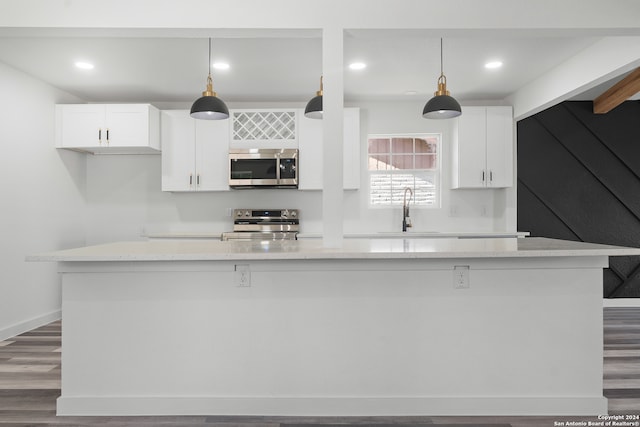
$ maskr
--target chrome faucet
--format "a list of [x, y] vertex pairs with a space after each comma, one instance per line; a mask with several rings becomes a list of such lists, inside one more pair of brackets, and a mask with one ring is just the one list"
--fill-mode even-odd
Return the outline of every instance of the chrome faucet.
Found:
[[[412, 227], [411, 221], [409, 215], [409, 204], [413, 195], [413, 190], [409, 187], [405, 187], [403, 197], [403, 212], [402, 231], [405, 232], [407, 231], [407, 228]], [[407, 201], [407, 192], [409, 192], [409, 198]]]

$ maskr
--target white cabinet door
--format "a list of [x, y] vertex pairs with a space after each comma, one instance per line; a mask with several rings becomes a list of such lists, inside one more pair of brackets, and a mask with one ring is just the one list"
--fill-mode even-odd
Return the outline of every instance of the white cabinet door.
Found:
[[100, 154], [124, 154], [157, 153], [160, 149], [160, 137], [159, 110], [149, 104], [65, 104], [56, 106], [56, 148], [68, 148]]
[[159, 149], [159, 139], [150, 130], [154, 124], [157, 129], [157, 118], [158, 110], [152, 106], [144, 104], [107, 104], [105, 107], [105, 126], [107, 130], [107, 144], [111, 147], [137, 147], [149, 145]]
[[511, 107], [487, 107], [487, 123], [486, 127], [487, 143], [487, 169], [489, 176], [487, 182], [487, 186], [497, 188], [513, 187], [513, 115]]
[[162, 163], [162, 191], [193, 191], [195, 187], [195, 121], [189, 114], [189, 110], [164, 110], [161, 114]]
[[457, 119], [457, 132], [454, 136], [452, 143], [453, 151], [453, 165], [452, 188], [498, 188], [509, 187], [513, 185], [513, 123], [511, 107], [463, 107], [462, 115]]
[[71, 104], [69, 105], [60, 105], [56, 106], [57, 124], [57, 136], [56, 147], [64, 148], [100, 147], [104, 143], [106, 146], [105, 105], [100, 105], [80, 104], [80, 105]]
[[485, 187], [486, 175], [486, 109], [483, 107], [463, 107], [463, 112], [458, 121], [458, 132], [453, 144], [454, 152], [454, 164], [453, 188], [480, 188]]
[[177, 192], [202, 191], [229, 191], [228, 180], [229, 120], [197, 120], [190, 117], [189, 110], [163, 110], [161, 116], [162, 142], [162, 190]]
[[195, 183], [197, 191], [225, 191], [229, 190], [228, 182], [229, 178], [228, 172], [229, 164], [229, 120], [195, 120]]
[[[323, 186], [323, 179], [322, 120], [305, 118], [301, 109], [300, 111], [298, 139], [300, 155], [299, 189], [306, 190], [321, 190]], [[360, 112], [359, 108], [344, 108], [343, 167], [343, 189], [358, 189], [360, 185]]]

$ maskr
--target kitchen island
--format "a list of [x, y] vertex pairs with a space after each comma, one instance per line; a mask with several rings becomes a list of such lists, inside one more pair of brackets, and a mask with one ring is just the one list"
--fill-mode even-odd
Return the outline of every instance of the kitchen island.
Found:
[[591, 415], [607, 413], [607, 402], [602, 393], [603, 373], [602, 272], [612, 255], [640, 255], [640, 250], [539, 238], [492, 238], [488, 239], [346, 239], [341, 248], [324, 248], [321, 241], [222, 242], [213, 240], [166, 240], [114, 243], [29, 256], [28, 261], [58, 261], [63, 284], [62, 391], [57, 406], [58, 415], [174, 415], [197, 414], [253, 415]]

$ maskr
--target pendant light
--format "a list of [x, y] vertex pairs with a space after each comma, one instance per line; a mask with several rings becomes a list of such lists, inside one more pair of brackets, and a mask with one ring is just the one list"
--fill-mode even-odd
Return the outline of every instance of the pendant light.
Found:
[[320, 84], [320, 90], [316, 92], [316, 96], [309, 101], [306, 106], [304, 114], [306, 117], [314, 119], [323, 119], [323, 78], [321, 75]]
[[217, 97], [217, 93], [213, 91], [213, 84], [211, 74], [211, 38], [209, 38], [209, 74], [208, 74], [206, 90], [202, 92], [202, 96], [193, 103], [190, 112], [191, 117], [196, 119], [217, 120], [227, 119], [229, 116], [229, 112], [227, 106], [221, 99]]
[[441, 65], [441, 73], [438, 79], [438, 88], [433, 97], [428, 101], [423, 110], [423, 117], [431, 119], [446, 119], [456, 117], [461, 115], [461, 106], [450, 94], [446, 87], [446, 78], [443, 72], [443, 57], [442, 38], [440, 39]]

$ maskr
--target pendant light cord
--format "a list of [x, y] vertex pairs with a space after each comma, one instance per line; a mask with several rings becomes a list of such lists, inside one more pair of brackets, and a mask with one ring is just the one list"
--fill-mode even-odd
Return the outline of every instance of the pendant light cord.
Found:
[[209, 48], [208, 52], [209, 62], [208, 61], [209, 77], [211, 74], [211, 38], [209, 38]]
[[440, 41], [441, 59], [441, 75], [443, 75], [443, 40], [441, 37]]
[[210, 37], [209, 40], [209, 50], [208, 54], [209, 62], [208, 67], [209, 73], [207, 79], [207, 88], [205, 92], [203, 92], [203, 96], [217, 96], [217, 94], [213, 89], [213, 80], [211, 76], [211, 44], [212, 42]]

